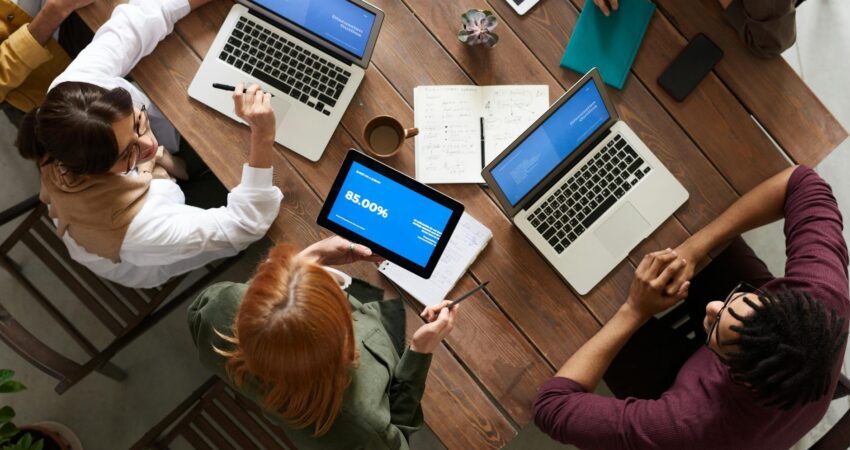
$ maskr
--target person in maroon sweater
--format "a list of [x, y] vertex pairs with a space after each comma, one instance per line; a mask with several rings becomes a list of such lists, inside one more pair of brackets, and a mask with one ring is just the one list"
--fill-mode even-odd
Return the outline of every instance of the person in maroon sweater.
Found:
[[[554, 439], [586, 449], [786, 449], [793, 445], [823, 417], [835, 390], [847, 340], [847, 319], [850, 314], [847, 247], [842, 236], [842, 219], [830, 188], [811, 168], [790, 167], [744, 195], [717, 219], [676, 248], [650, 254], [639, 264], [629, 295], [622, 307], [594, 337], [584, 344], [541, 389], [535, 403], [535, 424]], [[746, 231], [784, 217], [787, 260], [785, 277], [773, 278], [762, 263], [738, 236]], [[679, 337], [652, 317], [685, 297], [703, 339], [697, 344]], [[592, 393], [602, 376], [618, 398], [603, 397]], [[691, 281], [696, 267], [701, 267], [711, 252], [730, 242], [728, 247]]]

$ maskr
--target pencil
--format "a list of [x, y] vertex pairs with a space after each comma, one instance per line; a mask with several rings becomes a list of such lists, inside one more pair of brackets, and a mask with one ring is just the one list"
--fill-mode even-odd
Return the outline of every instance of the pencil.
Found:
[[451, 302], [448, 306], [450, 308], [455, 306], [475, 293], [481, 290], [489, 284], [489, 281], [485, 281], [476, 287], [465, 293], [456, 299]]

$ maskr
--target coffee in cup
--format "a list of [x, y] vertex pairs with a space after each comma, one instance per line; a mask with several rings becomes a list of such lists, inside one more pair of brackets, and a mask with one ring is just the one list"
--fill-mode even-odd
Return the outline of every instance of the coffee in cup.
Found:
[[395, 155], [401, 148], [405, 139], [415, 136], [419, 133], [417, 128], [405, 129], [398, 120], [389, 116], [379, 116], [370, 120], [367, 124], [364, 131], [364, 140], [366, 149], [368, 153], [376, 157], [385, 158]]

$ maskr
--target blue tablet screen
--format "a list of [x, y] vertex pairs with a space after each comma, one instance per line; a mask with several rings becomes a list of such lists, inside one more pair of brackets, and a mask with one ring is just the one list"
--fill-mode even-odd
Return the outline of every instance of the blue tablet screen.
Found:
[[342, 184], [338, 194], [328, 215], [329, 220], [388, 249], [421, 266], [426, 266], [452, 214], [452, 210], [356, 162], [353, 162]]

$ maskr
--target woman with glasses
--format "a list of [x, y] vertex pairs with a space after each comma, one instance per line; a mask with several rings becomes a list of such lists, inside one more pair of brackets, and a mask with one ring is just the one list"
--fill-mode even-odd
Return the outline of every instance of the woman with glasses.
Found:
[[176, 132], [141, 91], [123, 77], [173, 29], [175, 22], [209, 0], [134, 0], [116, 7], [111, 18], [99, 29], [94, 39], [53, 83], [43, 103], [24, 117], [16, 143], [22, 156], [37, 162], [41, 173], [41, 200], [45, 202], [71, 257], [101, 277], [132, 288], [154, 288], [174, 276], [202, 266], [214, 260], [234, 255], [263, 236], [279, 212], [282, 193], [272, 182], [272, 163], [275, 123], [269, 95], [251, 85], [244, 94], [242, 84], [232, 94], [237, 114], [249, 124], [252, 133], [251, 146], [240, 184], [227, 196], [225, 207], [207, 209], [186, 205], [189, 194], [175, 180], [188, 178], [186, 165], [168, 151], [177, 151]]
[[[731, 449], [742, 450], [787, 449], [796, 443], [823, 418], [836, 389], [847, 340], [847, 320], [850, 313], [847, 248], [842, 233], [842, 218], [830, 188], [814, 171], [803, 166], [786, 169], [743, 196], [715, 220], [676, 248], [650, 254], [639, 264], [629, 295], [621, 308], [590, 341], [580, 348], [542, 388], [535, 404], [536, 424], [556, 440], [588, 449]], [[744, 232], [784, 217], [787, 262], [784, 277], [774, 277], [739, 236]], [[692, 326], [672, 328], [654, 317], [685, 298]], [[617, 399], [591, 393], [603, 377]], [[697, 276], [693, 274], [719, 250], [723, 250]]]

